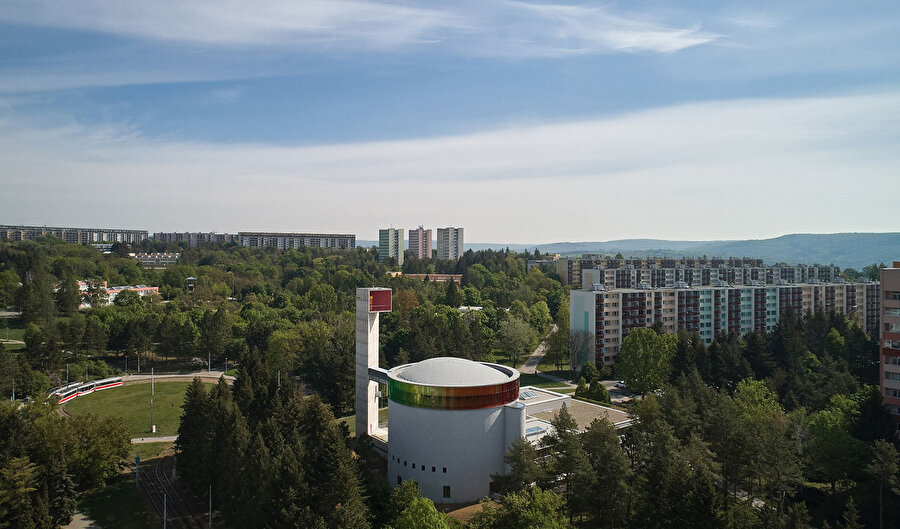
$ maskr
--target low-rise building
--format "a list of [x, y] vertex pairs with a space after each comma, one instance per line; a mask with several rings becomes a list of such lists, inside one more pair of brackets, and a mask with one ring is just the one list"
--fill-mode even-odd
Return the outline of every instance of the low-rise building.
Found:
[[130, 255], [143, 265], [144, 268], [151, 269], [164, 269], [177, 263], [181, 255], [180, 253], [132, 253]]

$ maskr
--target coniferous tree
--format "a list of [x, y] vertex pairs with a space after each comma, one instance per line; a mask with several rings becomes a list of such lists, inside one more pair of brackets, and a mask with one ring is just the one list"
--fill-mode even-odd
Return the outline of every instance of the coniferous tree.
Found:
[[312, 515], [324, 521], [327, 527], [342, 528], [364, 528], [368, 526], [356, 468], [345, 445], [330, 410], [316, 395], [306, 398], [301, 413], [301, 421], [298, 427], [301, 435], [303, 452], [301, 463], [309, 490], [308, 504]]

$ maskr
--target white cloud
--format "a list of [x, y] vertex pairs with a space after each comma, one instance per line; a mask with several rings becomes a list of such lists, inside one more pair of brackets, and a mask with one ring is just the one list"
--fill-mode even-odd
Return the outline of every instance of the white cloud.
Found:
[[718, 35], [701, 31], [696, 25], [685, 27], [672, 26], [641, 12], [616, 12], [606, 7], [508, 1], [494, 2], [462, 2], [449, 4], [380, 2], [361, 0], [259, 0], [252, 2], [237, 0], [159, 0], [152, 2], [121, 2], [106, 0], [83, 0], [76, 2], [41, 0], [11, 0], [0, 4], [0, 21], [19, 24], [93, 31], [141, 39], [233, 47], [266, 46], [303, 49], [315, 52], [333, 49], [368, 49], [383, 50], [421, 46], [472, 55], [534, 57], [621, 51], [643, 51], [667, 53], [716, 40]]
[[428, 139], [295, 147], [246, 144], [229, 145], [148, 141], [128, 129], [123, 135], [114, 128], [35, 129], [25, 119], [0, 120], [0, 162], [4, 175], [4, 192], [0, 199], [1, 221], [145, 226], [151, 229], [323, 229], [355, 232], [362, 238], [373, 238], [378, 225], [464, 224], [473, 241], [603, 240], [621, 237], [722, 238], [757, 237], [797, 231], [883, 231], [897, 228], [893, 204], [900, 191], [897, 121], [900, 117], [900, 92], [828, 98], [726, 101], [675, 106], [604, 119], [523, 127]]

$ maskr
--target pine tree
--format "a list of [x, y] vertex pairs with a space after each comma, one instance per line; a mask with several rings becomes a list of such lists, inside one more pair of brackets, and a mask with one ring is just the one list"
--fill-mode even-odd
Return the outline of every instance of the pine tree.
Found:
[[324, 520], [328, 527], [341, 528], [367, 528], [368, 524], [356, 468], [340, 434], [331, 411], [316, 395], [307, 398], [303, 405], [299, 427], [303, 448], [302, 467], [309, 489], [308, 504], [312, 513]]
[[64, 462], [56, 461], [47, 473], [45, 479], [48, 489], [48, 510], [53, 525], [65, 525], [71, 522], [76, 509], [76, 494], [75, 485], [70, 475], [66, 470]]

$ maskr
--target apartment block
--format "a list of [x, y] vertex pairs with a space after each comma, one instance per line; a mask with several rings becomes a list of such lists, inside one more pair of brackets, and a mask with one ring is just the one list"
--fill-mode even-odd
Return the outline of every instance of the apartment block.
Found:
[[0, 239], [7, 239], [15, 241], [28, 240], [34, 240], [42, 236], [51, 236], [59, 238], [69, 244], [85, 244], [105, 242], [113, 243], [115, 242], [138, 243], [148, 238], [148, 230], [136, 230], [100, 228], [59, 227], [12, 225], [0, 225]]
[[352, 234], [293, 233], [259, 232], [238, 232], [239, 245], [246, 247], [274, 247], [282, 250], [297, 249], [304, 247], [314, 247], [340, 249], [351, 249], [356, 247], [356, 236]]
[[881, 269], [881, 279], [880, 298], [883, 302], [881, 307], [880, 350], [880, 381], [883, 397], [883, 404], [887, 406], [895, 424], [900, 425], [900, 261], [895, 261], [892, 268]]
[[464, 232], [463, 228], [448, 227], [444, 228], [437, 228], [437, 258], [443, 260], [458, 260], [464, 252]]
[[384, 262], [390, 258], [395, 259], [398, 267], [402, 267], [404, 260], [404, 229], [387, 228], [379, 230], [379, 241], [378, 254], [379, 262]]
[[[800, 283], [833, 282], [840, 278], [840, 267], [832, 265], [789, 265], [782, 263], [764, 267], [761, 259], [741, 258], [699, 258], [685, 257], [678, 259], [615, 259], [593, 254], [586, 254], [579, 258], [569, 258], [557, 261], [556, 270], [564, 284], [589, 288], [591, 284], [598, 281], [610, 288], [638, 288], [645, 282], [650, 288], [675, 287], [681, 282], [691, 286], [725, 285], [729, 284], [750, 285], [757, 283]], [[603, 273], [589, 271], [602, 269]]]
[[240, 241], [238, 234], [228, 233], [206, 232], [158, 232], [153, 234], [153, 240], [168, 243], [188, 242], [189, 246], [196, 247], [200, 244], [223, 244]]
[[409, 249], [414, 256], [419, 259], [428, 258], [429, 260], [432, 256], [432, 229], [425, 229], [421, 224], [418, 228], [409, 230]]
[[[878, 282], [856, 283], [753, 285], [659, 288], [606, 288], [599, 284], [593, 290], [575, 290], [570, 292], [570, 332], [585, 332], [593, 337], [588, 351], [598, 366], [615, 364], [623, 340], [634, 328], [649, 327], [657, 320], [661, 321], [666, 332], [673, 333], [682, 328], [697, 332], [707, 346], [721, 332], [743, 335], [752, 331], [771, 332], [782, 314], [791, 311], [798, 316], [818, 308], [852, 314], [869, 334], [878, 332], [880, 298]], [[900, 378], [896, 387], [900, 390]]]

